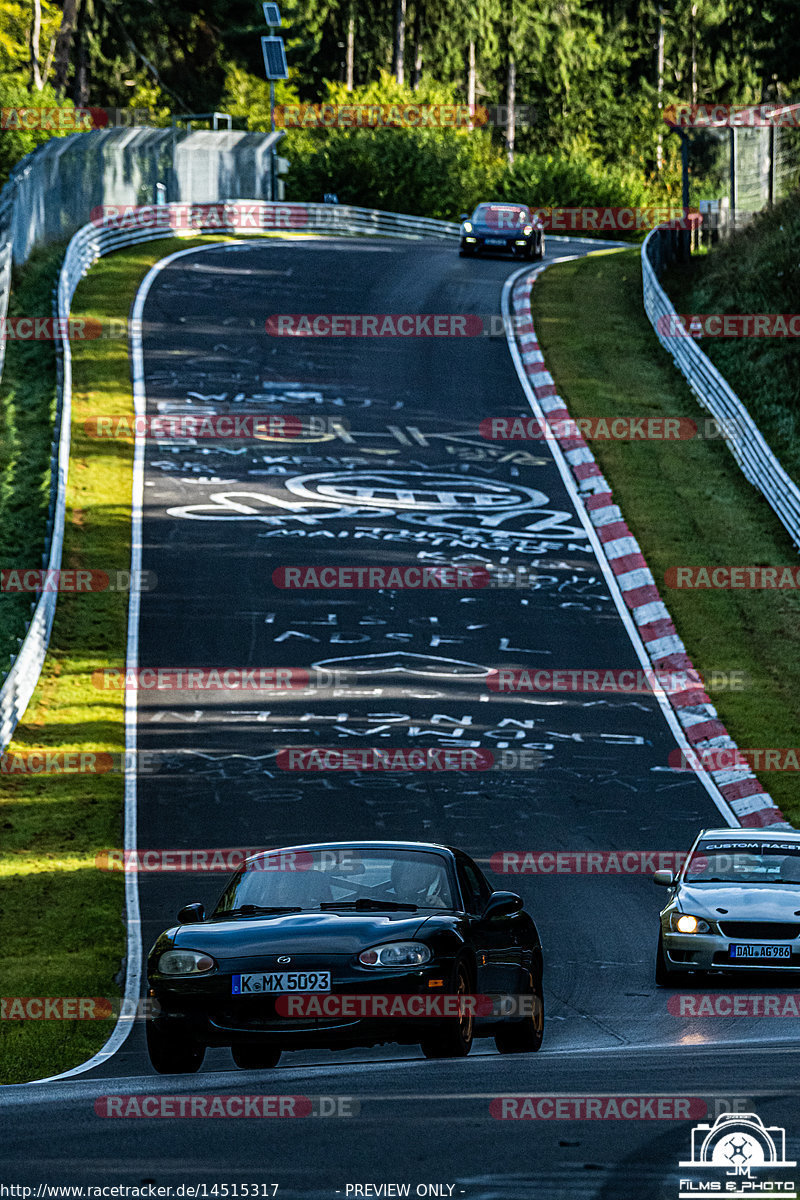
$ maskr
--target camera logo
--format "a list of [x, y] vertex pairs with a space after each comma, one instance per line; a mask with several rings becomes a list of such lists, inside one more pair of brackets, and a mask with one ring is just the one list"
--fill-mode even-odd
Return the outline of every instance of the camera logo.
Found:
[[763, 1190], [796, 1200], [797, 1193], [794, 1181], [780, 1179], [760, 1180], [751, 1173], [764, 1168], [783, 1169], [796, 1166], [796, 1161], [786, 1159], [785, 1130], [778, 1126], [766, 1126], [756, 1113], [722, 1113], [713, 1124], [701, 1123], [694, 1127], [691, 1134], [691, 1158], [680, 1162], [679, 1167], [720, 1173], [717, 1183], [710, 1183], [707, 1175], [701, 1180], [681, 1178], [679, 1197], [683, 1200], [708, 1192], [711, 1188], [731, 1197], [744, 1197]]

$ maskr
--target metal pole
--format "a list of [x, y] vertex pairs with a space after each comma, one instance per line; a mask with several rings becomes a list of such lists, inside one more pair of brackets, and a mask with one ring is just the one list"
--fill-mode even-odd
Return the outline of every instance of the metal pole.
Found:
[[729, 232], [735, 232], [736, 216], [736, 191], [737, 187], [736, 172], [736, 151], [737, 147], [736, 130], [736, 126], [730, 126], [730, 227]]
[[[681, 131], [682, 192], [683, 221], [688, 220], [689, 200], [689, 138], [687, 133]], [[689, 249], [691, 234], [691, 229], [682, 229], [680, 241], [681, 245], [681, 259], [685, 261], [689, 259]]]
[[776, 200], [776, 165], [777, 133], [775, 125], [771, 122], [768, 132], [768, 153], [769, 157], [768, 166], [768, 206], [772, 208]]
[[[270, 202], [276, 199], [275, 192], [276, 188], [275, 169], [275, 149], [273, 144], [270, 148], [270, 175], [269, 196]], [[275, 118], [274, 114], [275, 106], [275, 85], [274, 80], [270, 80], [270, 117], [271, 133], [275, 134]]]

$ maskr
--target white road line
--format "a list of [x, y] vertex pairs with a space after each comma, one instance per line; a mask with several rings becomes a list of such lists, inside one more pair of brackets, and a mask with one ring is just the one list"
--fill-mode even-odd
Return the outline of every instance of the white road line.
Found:
[[[131, 587], [129, 595], [126, 672], [138, 669], [139, 622], [141, 597], [139, 587], [142, 557], [142, 513], [146, 435], [142, 431], [146, 414], [143, 350], [141, 331], [143, 309], [152, 284], [163, 269], [180, 257], [228, 246], [227, 241], [180, 250], [160, 260], [148, 272], [138, 290], [131, 310], [130, 329], [131, 362], [134, 414], [138, 418], [135, 438], [132, 489], [131, 536]], [[57, 1075], [31, 1081], [21, 1086], [25, 1088], [71, 1078], [103, 1064], [121, 1048], [133, 1028], [140, 991], [142, 960], [141, 921], [137, 872], [125, 872], [125, 885], [127, 938], [126, 955], [126, 982], [121, 1014], [108, 1040], [98, 1052], [85, 1062]], [[137, 744], [137, 694], [135, 689], [125, 690], [124, 846], [126, 853], [137, 850], [137, 777], [135, 763]]]

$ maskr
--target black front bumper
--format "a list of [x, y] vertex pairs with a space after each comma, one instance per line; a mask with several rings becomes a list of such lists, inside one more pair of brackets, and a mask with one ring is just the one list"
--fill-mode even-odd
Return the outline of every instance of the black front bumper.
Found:
[[467, 242], [466, 237], [462, 236], [461, 241], [461, 249], [469, 253], [484, 252], [502, 254], [512, 254], [522, 256], [530, 255], [536, 252], [538, 243], [535, 236], [524, 239], [524, 245], [517, 245], [517, 238], [504, 239], [501, 245], [487, 244], [488, 235], [474, 235], [474, 241]]
[[[233, 1044], [271, 1045], [284, 1049], [326, 1048], [333, 1049], [348, 1046], [368, 1046], [386, 1043], [417, 1044], [424, 1033], [441, 1026], [441, 1019], [422, 1017], [391, 1018], [338, 1016], [326, 1017], [288, 1017], [278, 1012], [276, 994], [232, 995], [232, 973], [218, 972], [205, 978], [164, 981], [163, 977], [150, 979], [155, 1015], [150, 1018], [161, 1033], [206, 1046], [229, 1046]], [[434, 996], [448, 993], [452, 976], [452, 963], [439, 963], [407, 972], [370, 972], [318, 962], [314, 968], [331, 971], [331, 991], [318, 996]], [[238, 964], [235, 973], [264, 970], [260, 965]], [[444, 980], [443, 986], [429, 987], [432, 980]]]

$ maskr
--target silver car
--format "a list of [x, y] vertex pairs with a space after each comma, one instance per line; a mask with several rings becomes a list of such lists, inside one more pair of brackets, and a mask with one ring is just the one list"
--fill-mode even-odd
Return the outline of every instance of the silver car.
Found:
[[800, 832], [771, 829], [723, 829], [704, 830], [697, 838], [677, 876], [670, 871], [656, 871], [653, 882], [670, 889], [670, 897], [661, 912], [655, 976], [657, 985], [666, 986], [678, 984], [692, 971], [762, 970], [773, 972], [800, 971]]

